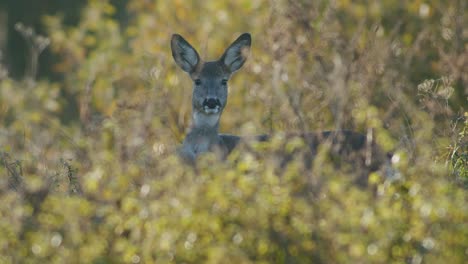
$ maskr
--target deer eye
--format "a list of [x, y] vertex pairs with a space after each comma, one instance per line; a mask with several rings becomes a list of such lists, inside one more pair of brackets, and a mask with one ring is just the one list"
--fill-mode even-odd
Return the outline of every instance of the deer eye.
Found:
[[197, 85], [201, 85], [201, 80], [200, 79], [197, 79], [194, 81], [195, 85], [199, 86]]
[[225, 79], [224, 78], [221, 82], [222, 85], [227, 85], [227, 80]]

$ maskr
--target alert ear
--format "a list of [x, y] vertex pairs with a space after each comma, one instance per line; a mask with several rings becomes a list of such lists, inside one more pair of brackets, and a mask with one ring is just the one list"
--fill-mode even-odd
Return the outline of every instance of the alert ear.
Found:
[[251, 39], [251, 35], [248, 33], [244, 33], [235, 40], [226, 50], [220, 59], [220, 60], [227, 68], [232, 73], [236, 71], [242, 67], [250, 53]]
[[196, 68], [200, 61], [200, 58], [197, 52], [183, 37], [178, 34], [173, 34], [171, 40], [171, 45], [172, 55], [174, 59], [178, 66], [182, 68], [185, 72], [192, 73]]

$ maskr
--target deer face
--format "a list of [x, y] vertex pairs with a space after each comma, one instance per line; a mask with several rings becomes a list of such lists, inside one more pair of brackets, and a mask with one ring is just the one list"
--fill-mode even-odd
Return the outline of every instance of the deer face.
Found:
[[211, 62], [207, 62], [202, 64], [198, 72], [194, 72], [191, 76], [193, 83], [193, 95], [192, 100], [193, 110], [208, 115], [219, 115], [223, 110], [227, 101], [227, 83], [231, 75], [231, 73], [218, 61]]
[[217, 126], [221, 114], [227, 102], [227, 83], [233, 73], [242, 67], [248, 56], [251, 43], [251, 39], [250, 34], [244, 33], [229, 46], [221, 57], [217, 61], [202, 62], [196, 50], [183, 38], [177, 34], [173, 35], [171, 41], [172, 54], [176, 62], [183, 70], [189, 74], [193, 82], [193, 86], [192, 107], [195, 126], [205, 126], [212, 127]]

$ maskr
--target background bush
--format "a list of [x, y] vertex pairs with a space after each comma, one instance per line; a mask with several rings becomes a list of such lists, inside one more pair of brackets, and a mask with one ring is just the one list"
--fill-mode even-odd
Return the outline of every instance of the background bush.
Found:
[[[217, 263], [441, 263], [462, 263], [468, 254], [467, 161], [467, 38], [465, 1], [398, 2], [392, 1], [274, 1], [196, 2], [134, 0], [124, 4], [119, 1], [90, 0], [79, 10], [76, 24], [66, 23], [60, 14], [41, 17], [47, 33], [39, 34], [24, 24], [16, 24], [15, 29], [29, 48], [24, 78], [10, 78], [7, 65], [0, 68], [0, 200], [0, 261], [7, 263], [150, 263], [154, 262]], [[191, 82], [172, 60], [169, 42], [172, 33], [181, 33], [199, 50], [203, 58], [214, 59], [242, 32], [251, 32], [253, 39], [251, 56], [243, 69], [230, 81], [229, 102], [221, 122], [221, 131], [240, 135], [273, 134], [272, 142], [237, 149], [224, 163], [209, 155], [202, 157], [196, 169], [182, 164], [173, 153], [189, 127], [191, 104]], [[392, 161], [400, 176], [396, 181], [386, 180], [381, 172], [370, 173], [367, 187], [358, 187], [351, 181], [360, 168], [335, 167], [324, 149], [313, 161], [313, 169], [306, 168], [301, 157], [306, 154], [299, 141], [286, 141], [281, 132], [321, 131], [333, 129], [350, 129], [366, 133], [372, 129], [378, 144], [385, 150], [395, 153]], [[43, 50], [53, 53], [55, 59], [48, 65], [36, 64]], [[50, 67], [55, 77], [35, 78], [40, 67]], [[286, 152], [294, 152], [294, 158], [284, 167], [278, 165]]]

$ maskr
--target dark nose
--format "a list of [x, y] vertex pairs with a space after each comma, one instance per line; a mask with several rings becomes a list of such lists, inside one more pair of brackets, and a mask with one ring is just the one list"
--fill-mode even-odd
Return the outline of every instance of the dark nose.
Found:
[[205, 106], [211, 109], [217, 108], [216, 107], [221, 105], [220, 101], [218, 100], [220, 99], [212, 98], [208, 98], [204, 100], [203, 104], [204, 108]]

